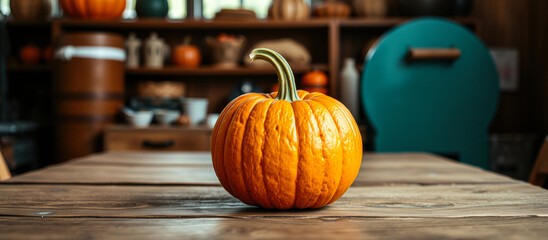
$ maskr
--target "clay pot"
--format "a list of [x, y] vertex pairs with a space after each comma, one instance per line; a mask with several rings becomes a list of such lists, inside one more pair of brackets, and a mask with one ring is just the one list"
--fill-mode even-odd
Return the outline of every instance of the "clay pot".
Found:
[[301, 20], [305, 20], [309, 18], [310, 14], [310, 7], [302, 0], [273, 0], [268, 12], [269, 19], [278, 20], [285, 20], [290, 21]]
[[386, 16], [388, 11], [388, 0], [354, 0], [354, 7], [357, 16], [364, 17], [380, 18]]

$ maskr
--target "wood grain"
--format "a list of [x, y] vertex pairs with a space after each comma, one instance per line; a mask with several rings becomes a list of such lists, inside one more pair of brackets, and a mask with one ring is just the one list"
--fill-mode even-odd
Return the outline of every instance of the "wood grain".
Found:
[[[210, 147], [211, 128], [207, 131], [181, 128], [157, 128], [156, 131], [151, 131], [135, 128], [131, 130], [111, 128], [106, 128], [104, 135], [104, 149], [107, 151], [129, 151], [133, 150], [150, 151], [208, 151]], [[145, 142], [163, 143], [167, 142], [171, 142], [172, 144], [160, 147], [145, 146]]]
[[148, 239], [152, 238], [227, 239], [336, 239], [340, 238], [351, 239], [543, 239], [548, 233], [548, 191], [517, 181], [429, 154], [367, 154], [357, 181], [342, 198], [331, 205], [317, 210], [272, 211], [246, 205], [228, 194], [216, 181], [211, 165], [211, 159], [208, 152], [180, 153], [123, 152], [110, 152], [103, 154], [95, 154], [66, 163], [13, 178], [0, 184], [0, 239]]
[[26, 174], [8, 180], [2, 183], [68, 183], [91, 184], [132, 184], [155, 185], [183, 184], [184, 185], [221, 185], [216, 177], [211, 165], [167, 165], [161, 166], [120, 164], [100, 165], [80, 163], [76, 163], [49, 167], [39, 171]]
[[305, 211], [272, 211], [246, 205], [229, 195], [222, 187], [210, 186], [206, 187], [190, 186], [93, 186], [71, 185], [2, 185], [0, 189], [0, 216], [36, 216], [46, 212], [48, 217], [95, 217], [152, 218], [207, 217], [239, 217], [258, 216], [311, 218], [334, 217], [453, 217], [507, 216], [531, 216], [548, 217], [548, 192], [524, 183], [514, 184], [490, 185], [391, 186], [365, 187], [351, 187], [345, 195], [333, 204], [321, 209]]
[[498, 239], [501, 235], [506, 239], [543, 239], [548, 233], [546, 226], [548, 219], [535, 217], [476, 217], [447, 219], [443, 218], [367, 218], [347, 219], [333, 218], [311, 219], [304, 221], [299, 219], [259, 218], [228, 219], [224, 218], [190, 219], [150, 219], [74, 218], [67, 219], [57, 218], [19, 217], [15, 218], [7, 217], [0, 217], [0, 231], [3, 239], [150, 239], [152, 232], [155, 239], [293, 239], [297, 236], [301, 239], [372, 239]]
[[[211, 157], [208, 152], [186, 153], [173, 153], [117, 152], [108, 152], [78, 159], [63, 165], [58, 165], [25, 174], [9, 180], [3, 183], [55, 183], [126, 184], [163, 185], [167, 184], [196, 185], [220, 185], [211, 164]], [[447, 184], [478, 184], [492, 183], [497, 184], [512, 183], [516, 181], [509, 178], [473, 167], [456, 163], [430, 154], [367, 154], [354, 186], [366, 186], [400, 184], [422, 184], [426, 185]]]

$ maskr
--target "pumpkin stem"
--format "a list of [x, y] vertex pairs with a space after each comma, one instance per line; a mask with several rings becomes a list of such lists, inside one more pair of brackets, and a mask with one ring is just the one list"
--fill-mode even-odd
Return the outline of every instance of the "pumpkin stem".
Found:
[[294, 76], [292, 71], [287, 61], [278, 53], [270, 49], [264, 48], [257, 48], [252, 51], [249, 56], [252, 61], [256, 59], [261, 59], [266, 61], [270, 63], [275, 67], [278, 77], [279, 90], [276, 99], [279, 100], [285, 100], [291, 102], [301, 100], [298, 95]]

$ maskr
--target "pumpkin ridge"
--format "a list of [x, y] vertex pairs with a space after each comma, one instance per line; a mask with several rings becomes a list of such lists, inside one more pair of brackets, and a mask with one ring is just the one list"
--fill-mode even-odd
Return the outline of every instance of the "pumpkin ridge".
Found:
[[304, 90], [298, 90], [297, 93], [299, 97], [303, 100], [309, 99], [307, 98], [310, 94], [310, 93]]
[[230, 137], [229, 132], [231, 128], [233, 119], [236, 115], [236, 113], [242, 106], [245, 102], [249, 101], [249, 98], [245, 98], [237, 105], [235, 105], [236, 109], [235, 108], [233, 112], [232, 110], [232, 115], [230, 115], [230, 118], [227, 123], [228, 126], [226, 127], [224, 139], [222, 146], [221, 146], [223, 150], [221, 154], [223, 155], [223, 160], [222, 158], [223, 163], [223, 167], [222, 168], [226, 177], [226, 181], [232, 195], [239, 199], [240, 199], [240, 196], [234, 191], [227, 168], [226, 159], [227, 159], [225, 155], [228, 138]]
[[[324, 160], [324, 162], [327, 161], [324, 150], [325, 144], [324, 138], [320, 128], [319, 129], [320, 133], [320, 137], [322, 141], [322, 157]], [[306, 101], [306, 102], [310, 107], [312, 110], [312, 114], [314, 117], [316, 121], [316, 123], [319, 123], [319, 120], [314, 112], [313, 108], [310, 104], [310, 102]], [[318, 201], [322, 200], [321, 199], [321, 197], [318, 197], [314, 203], [310, 205], [308, 205], [312, 207], [317, 205]], [[324, 175], [324, 179], [321, 181], [324, 182], [327, 176], [327, 174], [325, 170], [325, 166], [324, 164], [323, 171]], [[320, 193], [320, 196], [324, 194]]]
[[[335, 197], [343, 180], [343, 176], [344, 167], [343, 167], [345, 159], [345, 152], [346, 152], [344, 147], [341, 147], [341, 157], [342, 155], [341, 162], [341, 170], [340, 177], [337, 184], [336, 185], [332, 195], [329, 199], [325, 205], [332, 203], [333, 198]], [[341, 131], [340, 127], [334, 119], [332, 114], [326, 106], [320, 102], [320, 103], [326, 110], [329, 114], [328, 115], [332, 120], [334, 124], [336, 127], [338, 138], [339, 145], [341, 146], [343, 145], [342, 140]], [[337, 197], [335, 200], [338, 199]]]
[[279, 100], [275, 100], [272, 105], [265, 120], [266, 126], [265, 128], [266, 134], [264, 157], [267, 161], [264, 161], [265, 177], [267, 186], [272, 194], [269, 196], [274, 208], [281, 209], [290, 209], [292, 206], [296, 182], [295, 181], [297, 172], [296, 168], [296, 164], [298, 160], [298, 153], [294, 151], [294, 147], [298, 144], [295, 140], [296, 136], [292, 118], [294, 117], [290, 102]]
[[[244, 140], [245, 134], [247, 130], [247, 123], [249, 122], [249, 118], [257, 105], [265, 99], [260, 100], [260, 97], [254, 98], [255, 99], [259, 99], [256, 103], [255, 101], [251, 107], [250, 106], [251, 109], [248, 114], [244, 119], [245, 119], [245, 121], [242, 127], [243, 131], [240, 143], [240, 166], [241, 172], [242, 174], [240, 175], [245, 194], [246, 194], [251, 201], [251, 205], [257, 205], [257, 202], [248, 191], [249, 187], [246, 182], [245, 180], [244, 173], [245, 175], [244, 166], [244, 157], [243, 157], [245, 153], [243, 143], [244, 145]], [[243, 104], [239, 106], [244, 106], [244, 104]]]
[[[336, 188], [328, 202], [329, 205], [331, 203], [341, 197], [335, 197], [338, 195], [337, 193], [343, 183], [344, 171], [344, 167], [345, 159], [352, 156], [347, 156], [348, 154], [344, 147], [343, 146], [342, 151], [341, 174], [337, 185]], [[341, 130], [339, 125], [335, 119], [333, 119], [332, 113], [327, 106], [326, 106], [321, 102], [316, 101], [326, 108], [329, 113], [329, 115], [332, 119], [335, 125], [337, 130], [337, 134], [339, 135], [339, 142], [342, 146], [342, 141]], [[345, 119], [349, 120], [347, 119], [345, 115]]]
[[297, 197], [297, 192], [299, 188], [299, 183], [300, 169], [299, 167], [301, 163], [301, 157], [299, 145], [300, 145], [300, 140], [299, 133], [300, 133], [297, 122], [297, 114], [295, 111], [297, 110], [293, 107], [293, 103], [295, 102], [291, 102], [291, 106], [293, 113], [295, 117], [294, 118], [295, 131], [297, 132], [296, 137], [297, 135], [297, 151], [299, 154], [298, 153], [297, 166], [297, 172], [295, 181], [296, 183], [294, 195], [294, 198], [292, 206], [294, 207], [297, 205], [295, 205]]
[[[266, 182], [265, 171], [264, 162], [265, 164], [264, 158], [265, 144], [267, 135], [265, 133], [262, 140], [261, 150], [260, 167], [263, 174], [262, 177], [263, 184], [265, 188], [266, 196], [266, 200], [268, 204], [266, 207], [270, 207], [271, 208], [274, 206], [270, 198], [271, 194]], [[265, 112], [265, 116], [267, 116], [268, 116], [268, 112], [270, 111], [270, 108], [275, 101], [276, 100], [272, 101], [271, 101], [267, 108]], [[266, 117], [265, 118], [263, 122], [263, 131], [265, 131], [266, 125]], [[271, 99], [266, 99], [269, 100]]]
[[[217, 140], [214, 142], [220, 141], [218, 145], [223, 149], [223, 151], [218, 154], [214, 151], [216, 153], [211, 153], [214, 160], [214, 167], [216, 174], [220, 180], [223, 186], [231, 195], [236, 197], [228, 181], [228, 177], [226, 171], [226, 167], [224, 166], [224, 146], [226, 139], [226, 135], [228, 131], [228, 126], [223, 130], [223, 122], [229, 118], [225, 116], [225, 117], [221, 118], [221, 121], [219, 126], [219, 130], [217, 130], [217, 134], [220, 134], [225, 136], [224, 138], [218, 137], [220, 138], [214, 138]], [[233, 112], [231, 113], [230, 109], [236, 105], [234, 104], [231, 108], [227, 108], [226, 116], [230, 114], [230, 120], [235, 113]], [[233, 101], [235, 103], [239, 100], [237, 99]], [[225, 176], [220, 175], [221, 171]], [[216, 147], [211, 149], [217, 149]], [[216, 170], [220, 168], [222, 170]], [[217, 146], [217, 144], [214, 145]]]
[[[322, 185], [327, 186], [324, 193], [322, 187], [322, 192], [313, 205], [311, 206], [315, 208], [325, 206], [332, 198], [336, 194], [342, 175], [332, 187], [327, 180], [331, 179], [333, 176], [329, 176], [326, 170], [334, 167], [330, 166], [336, 159], [332, 159], [327, 155], [326, 144], [326, 134], [320, 126], [320, 136], [322, 140], [322, 156], [324, 160], [324, 165], [323, 170], [324, 176]], [[336, 124], [329, 111], [327, 107], [317, 101], [309, 100], [310, 101], [305, 101], [313, 110], [315, 107], [311, 105], [312, 102], [316, 103], [323, 108], [326, 113], [325, 116], [329, 117], [336, 127]], [[338, 128], [336, 128], [337, 132], [337, 144], [339, 147], [341, 154], [340, 164], [341, 166], [341, 175], [342, 173], [342, 165], [344, 161], [343, 148], [342, 150], [341, 143], [340, 134]], [[314, 109], [312, 112], [315, 118], [317, 123], [328, 124], [324, 122], [320, 121]], [[332, 149], [336, 151], [336, 148]]]
[[[211, 149], [216, 149], [216, 140], [222, 125], [223, 121], [225, 121], [225, 118], [229, 111], [236, 103], [238, 99], [234, 99], [236, 100], [231, 101], [220, 114], [218, 119], [219, 119], [214, 126], [211, 138]], [[216, 151], [211, 151], [212, 159], [214, 162], [217, 156]]]
[[[237, 142], [243, 138], [239, 133], [243, 128], [245, 131], [245, 127], [249, 113], [245, 112], [248, 107], [252, 107], [260, 100], [260, 96], [253, 96], [248, 98], [240, 104], [234, 112], [230, 121], [226, 136], [224, 148], [224, 168], [230, 186], [235, 195], [246, 204], [252, 205], [250, 196], [247, 192], [246, 186], [243, 180], [243, 174], [241, 161], [242, 161], [241, 153], [243, 153], [240, 148], [239, 151], [240, 156], [238, 156], [238, 149], [235, 149], [235, 145], [241, 147], [241, 142]], [[241, 126], [235, 126], [238, 121], [241, 121]], [[238, 159], [240, 161], [238, 169], [237, 163]], [[252, 104], [252, 106], [248, 106], [248, 104]]]
[[[340, 115], [344, 118], [345, 123], [347, 124], [350, 129], [349, 133], [355, 135], [353, 136], [360, 140], [353, 144], [361, 143], [361, 134], [355, 134], [360, 131], [353, 119], [348, 116], [352, 116], [350, 112], [346, 108], [343, 104], [337, 101], [333, 105], [338, 109], [336, 110], [342, 111], [347, 114]], [[349, 174], [353, 174], [353, 173], [344, 173], [344, 166], [342, 170], [341, 180], [337, 189], [337, 191], [344, 190], [340, 192], [335, 194], [329, 203], [331, 203], [335, 201], [343, 195], [348, 190], [349, 186], [344, 186], [341, 184], [346, 184], [347, 181], [341, 181], [345, 176]], [[347, 149], [343, 147], [343, 154], [348, 154], [348, 156], [343, 159], [343, 166], [350, 164], [355, 164], [351, 161], [359, 161], [359, 165], [361, 165], [362, 157], [358, 160], [353, 159], [354, 155], [351, 151], [344, 151]], [[324, 101], [332, 101], [331, 97], [324, 96], [328, 98], [323, 99], [318, 95], [316, 102], [318, 102], [325, 106], [329, 109]], [[361, 144], [357, 146], [355, 145], [351, 147], [355, 147], [359, 148], [358, 152], [362, 152]], [[339, 129], [339, 133], [341, 133], [340, 127], [335, 120], [336, 125]], [[356, 177], [355, 175], [354, 178], [349, 183], [350, 186]], [[348, 160], [345, 165], [345, 160]], [[357, 174], [357, 170], [354, 174], [358, 175]], [[348, 168], [352, 170], [352, 167]], [[332, 113], [332, 111], [329, 112]], [[356, 168], [359, 169], [359, 167]]]
[[[301, 126], [301, 124], [305, 123], [299, 132], [301, 135], [299, 143], [299, 161], [297, 167], [298, 175], [296, 189], [297, 195], [295, 200], [294, 207], [301, 209], [309, 208], [316, 202], [310, 202], [310, 199], [316, 199], [320, 194], [313, 188], [319, 185], [317, 182], [317, 175], [311, 174], [311, 169], [315, 168], [315, 161], [314, 157], [316, 150], [313, 146], [320, 145], [312, 140], [319, 136], [319, 128], [315, 118], [310, 119], [313, 115], [313, 111], [309, 104], [307, 104], [305, 100], [302, 101], [298, 101], [291, 103], [294, 105], [294, 111], [299, 110], [299, 114], [295, 114], [295, 118], [296, 126]], [[314, 132], [314, 129], [318, 129], [318, 133]], [[301, 148], [301, 144], [305, 145]]]
[[226, 171], [225, 162], [224, 151], [228, 130], [230, 127], [230, 122], [236, 110], [240, 104], [249, 98], [254, 96], [251, 94], [245, 94], [235, 99], [228, 105], [232, 106], [229, 108], [225, 108], [226, 112], [223, 110], [225, 112], [225, 116], [221, 120], [217, 134], [215, 146], [215, 153], [211, 155], [214, 156], [214, 167], [216, 174], [224, 188], [233, 196], [237, 197], [236, 196], [233, 191], [228, 180], [228, 176]]

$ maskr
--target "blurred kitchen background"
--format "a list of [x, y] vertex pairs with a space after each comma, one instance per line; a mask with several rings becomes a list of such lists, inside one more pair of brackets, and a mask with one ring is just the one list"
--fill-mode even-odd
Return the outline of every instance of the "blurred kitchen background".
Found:
[[[497, 67], [496, 110], [487, 130], [489, 164], [481, 166], [519, 179], [527, 179], [541, 142], [548, 132], [548, 0], [286, 0], [124, 0], [99, 1], [78, 7], [71, 0], [1, 0], [1, 98], [0, 141], [1, 151], [12, 171], [16, 174], [97, 152], [116, 150], [173, 151], [208, 151], [212, 128], [218, 115], [229, 101], [238, 95], [249, 92], [270, 92], [276, 89], [276, 75], [272, 68], [246, 61], [247, 52], [258, 46], [272, 48], [283, 54], [291, 64], [300, 88], [327, 93], [348, 105], [363, 132], [365, 151], [376, 151], [375, 140], [376, 131], [364, 109], [362, 84], [368, 52], [395, 28], [409, 21], [431, 16], [453, 22], [466, 29], [485, 44]], [[458, 154], [438, 153], [459, 161]], [[467, 77], [465, 69], [457, 69], [463, 77]]]

